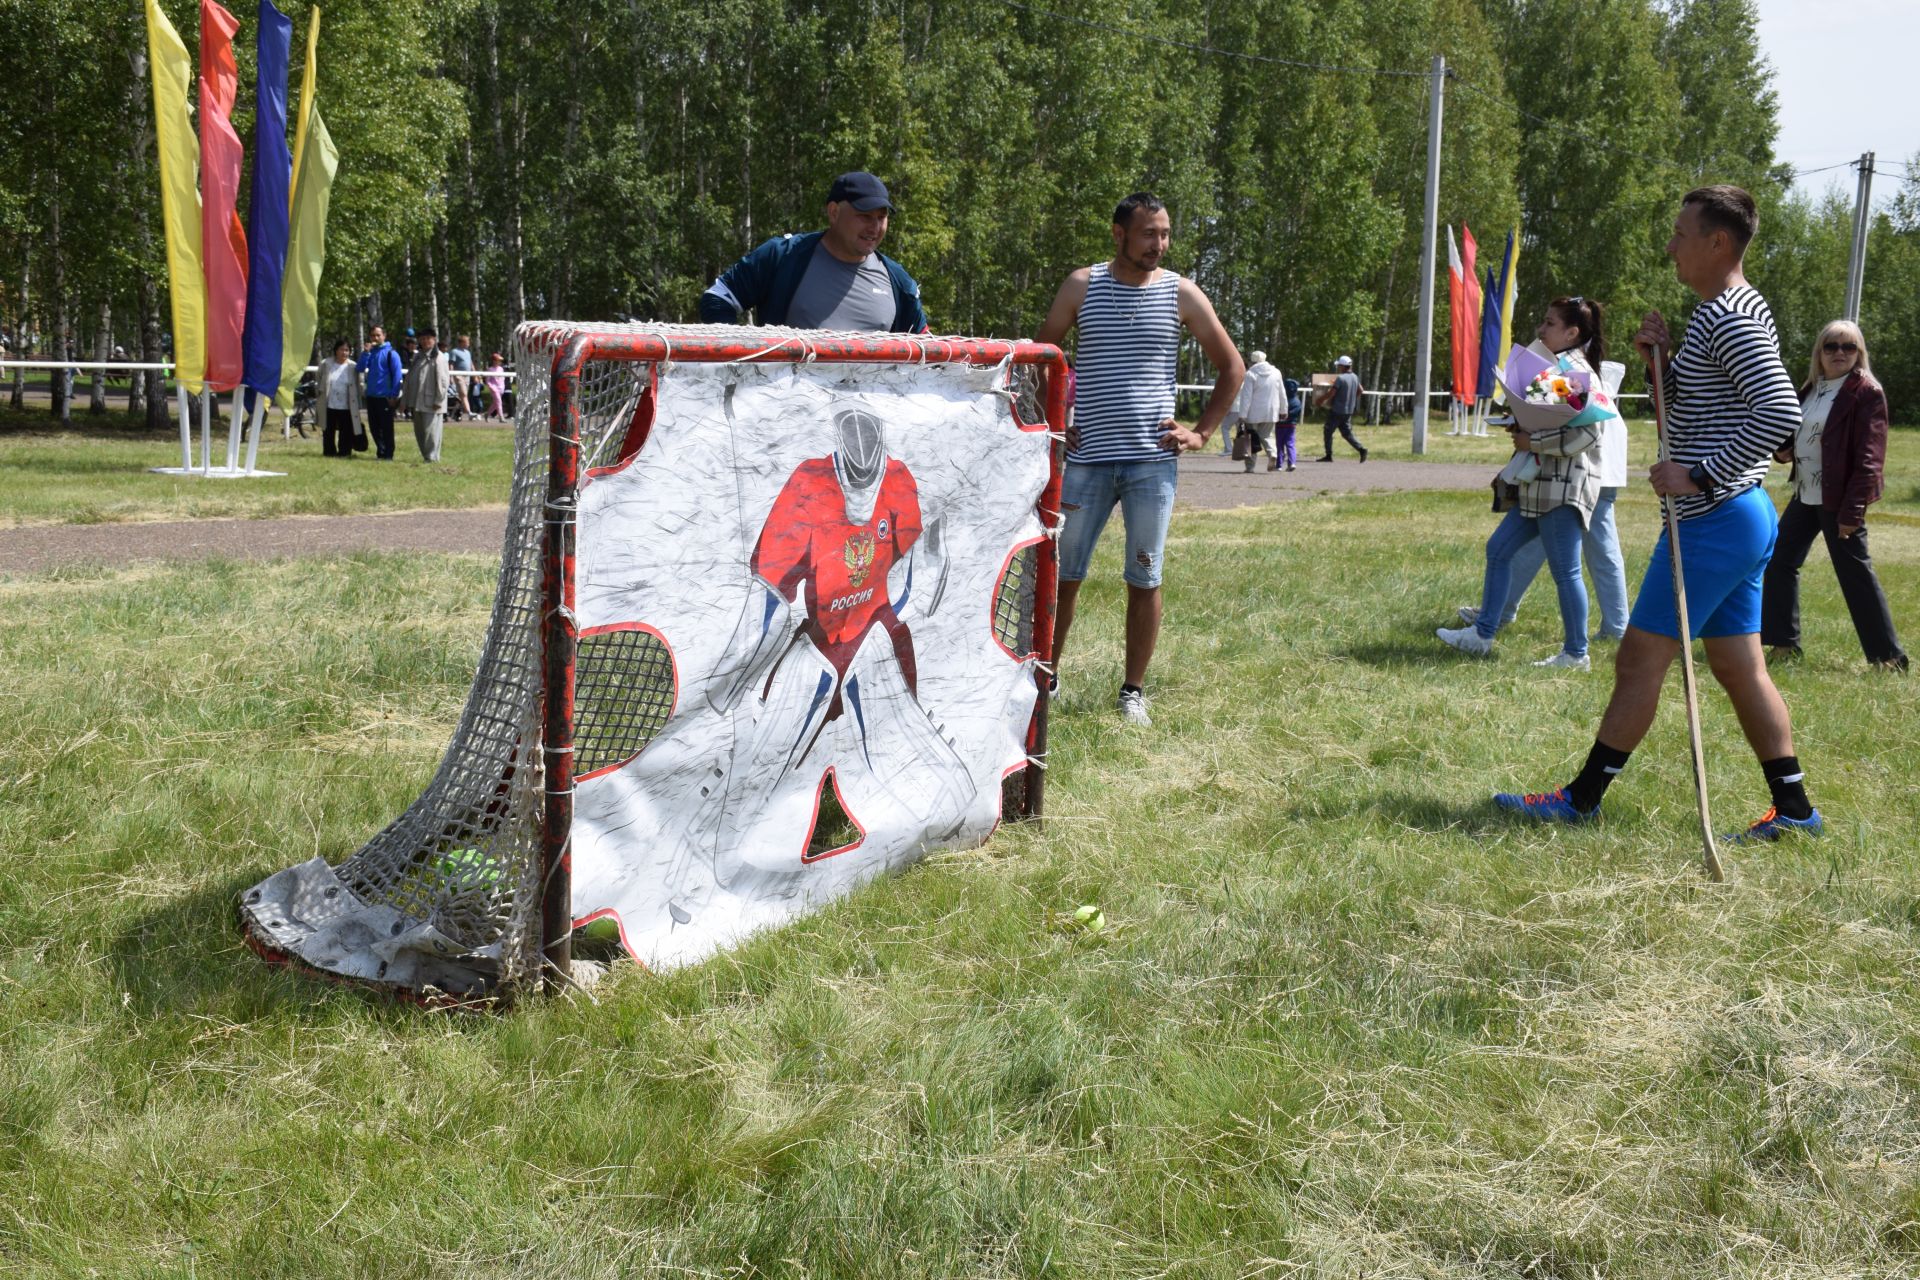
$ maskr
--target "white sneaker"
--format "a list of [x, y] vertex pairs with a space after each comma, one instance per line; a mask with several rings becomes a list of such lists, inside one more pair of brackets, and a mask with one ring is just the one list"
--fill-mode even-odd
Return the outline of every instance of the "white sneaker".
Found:
[[1064, 698], [1062, 682], [1056, 673], [1047, 678], [1048, 692], [1048, 702], [1056, 704], [1062, 702]]
[[1152, 722], [1148, 713], [1146, 701], [1142, 692], [1124, 689], [1118, 695], [1116, 706], [1123, 720], [1131, 725], [1142, 727], [1150, 727]]
[[1459, 620], [1468, 627], [1474, 626], [1480, 613], [1478, 606], [1468, 606], [1459, 606], [1456, 611]]
[[1532, 663], [1535, 667], [1567, 669], [1584, 672], [1591, 670], [1590, 656], [1585, 654], [1575, 656], [1563, 650], [1549, 657]]
[[1464, 627], [1456, 629], [1437, 628], [1435, 635], [1450, 646], [1462, 652], [1476, 656], [1489, 656], [1492, 649], [1492, 641], [1481, 637], [1473, 627]]

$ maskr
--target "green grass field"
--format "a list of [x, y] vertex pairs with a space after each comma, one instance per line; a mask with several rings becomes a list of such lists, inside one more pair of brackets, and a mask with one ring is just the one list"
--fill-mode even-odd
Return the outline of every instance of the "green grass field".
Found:
[[[338, 515], [388, 511], [504, 507], [512, 468], [512, 432], [498, 427], [446, 425], [440, 465], [422, 464], [408, 422], [396, 426], [396, 461], [376, 463], [371, 451], [346, 460], [323, 457], [318, 432], [283, 442], [277, 421], [262, 435], [257, 466], [288, 473], [282, 478], [203, 480], [151, 474], [147, 467], [180, 465], [179, 436], [146, 431], [117, 412], [96, 423], [78, 410], [71, 430], [53, 431], [44, 412], [17, 413], [0, 407], [0, 528], [28, 525], [304, 515]], [[215, 462], [224, 462], [225, 422], [214, 436]]]
[[[1121, 594], [1111, 545], [1084, 593], [1053, 743], [1049, 820], [928, 863], [704, 966], [664, 976], [619, 969], [587, 999], [529, 1002], [494, 1018], [430, 1015], [264, 966], [238, 940], [236, 893], [294, 860], [348, 855], [427, 783], [461, 709], [491, 600], [491, 560], [418, 554], [70, 572], [0, 583], [0, 1254], [0, 1272], [27, 1276], [822, 1277], [1894, 1277], [1920, 1274], [1920, 683], [1866, 672], [1821, 552], [1807, 572], [1808, 659], [1781, 675], [1828, 838], [1731, 855], [1728, 885], [1701, 879], [1677, 672], [1662, 716], [1593, 828], [1528, 830], [1494, 816], [1489, 791], [1562, 783], [1585, 753], [1609, 677], [1533, 671], [1559, 634], [1549, 588], [1538, 587], [1494, 662], [1463, 660], [1430, 637], [1476, 590], [1489, 517], [1478, 494], [1304, 500], [1255, 512], [1177, 517], [1151, 732], [1123, 731], [1106, 703], [1117, 680]], [[1920, 632], [1920, 471], [1904, 451], [1873, 525], [1875, 558], [1909, 639]], [[1744, 826], [1766, 792], [1725, 701], [1708, 690], [1704, 729], [1719, 823]], [[1634, 580], [1657, 528], [1656, 506], [1636, 491], [1620, 510]], [[39, 482], [0, 475], [8, 512]], [[1097, 934], [1069, 923], [1090, 902], [1108, 922]]]

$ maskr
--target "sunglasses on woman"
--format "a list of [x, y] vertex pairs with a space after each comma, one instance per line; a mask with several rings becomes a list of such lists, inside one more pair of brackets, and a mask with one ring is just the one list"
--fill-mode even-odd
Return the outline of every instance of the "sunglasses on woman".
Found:
[[1828, 354], [1854, 354], [1858, 352], [1859, 348], [1858, 344], [1851, 342], [1827, 341], [1822, 344], [1823, 351]]

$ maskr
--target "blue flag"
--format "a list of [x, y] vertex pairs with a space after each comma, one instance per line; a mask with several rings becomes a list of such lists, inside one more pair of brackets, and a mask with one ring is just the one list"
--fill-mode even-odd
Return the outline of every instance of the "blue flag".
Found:
[[1487, 272], [1479, 343], [1480, 347], [1476, 395], [1485, 400], [1493, 395], [1496, 383], [1496, 368], [1501, 357], [1501, 319], [1504, 308], [1500, 276], [1492, 267]]
[[243, 344], [245, 386], [271, 398], [280, 385], [283, 338], [282, 292], [289, 233], [289, 212], [292, 160], [287, 139], [287, 102], [292, 22], [266, 0], [258, 5], [255, 146], [248, 221], [249, 273]]

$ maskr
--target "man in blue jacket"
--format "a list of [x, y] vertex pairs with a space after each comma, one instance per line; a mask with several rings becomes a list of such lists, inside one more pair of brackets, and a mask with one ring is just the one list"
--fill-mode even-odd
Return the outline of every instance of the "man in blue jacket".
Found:
[[395, 406], [401, 391], [403, 368], [399, 355], [387, 341], [383, 328], [376, 325], [371, 331], [370, 341], [356, 362], [363, 380], [363, 397], [368, 423], [368, 431], [372, 438], [378, 460], [393, 460], [395, 447], [394, 432]]
[[740, 324], [752, 309], [760, 324], [845, 331], [926, 332], [928, 327], [917, 284], [900, 264], [878, 252], [892, 208], [886, 186], [871, 173], [855, 172], [841, 175], [833, 182], [826, 206], [828, 225], [824, 231], [775, 237], [764, 242], [719, 276], [699, 299], [699, 316], [704, 323]]

